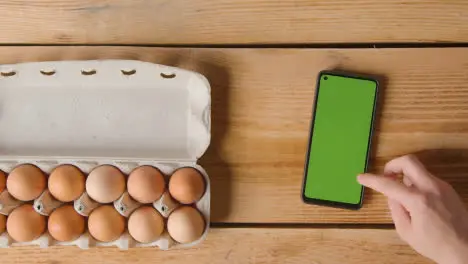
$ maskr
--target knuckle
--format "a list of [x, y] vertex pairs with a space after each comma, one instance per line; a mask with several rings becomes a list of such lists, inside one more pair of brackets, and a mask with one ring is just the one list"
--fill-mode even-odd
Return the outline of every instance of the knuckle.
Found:
[[456, 192], [453, 186], [447, 182], [442, 180], [440, 180], [437, 185], [438, 191], [438, 193], [437, 193], [439, 196], [440, 197], [448, 193], [456, 193]]
[[442, 195], [444, 191], [442, 190], [444, 189], [441, 185], [437, 184], [433, 184], [432, 188], [433, 192], [433, 194], [440, 197]]
[[453, 188], [452, 185], [451, 185], [447, 182], [443, 180], [439, 179], [438, 178], [437, 187], [442, 191], [444, 191], [449, 190]]
[[418, 162], [419, 160], [416, 155], [412, 154], [408, 154], [408, 155], [403, 156], [403, 160], [409, 163], [411, 163]]
[[432, 186], [433, 194], [439, 197], [443, 196], [444, 194], [445, 193], [452, 188], [452, 186], [446, 182], [439, 180], [441, 181], [436, 181], [432, 183]]
[[444, 194], [445, 193], [451, 189], [452, 189], [452, 186], [448, 183], [447, 182], [435, 177], [433, 177], [427, 184], [428, 187], [431, 193], [436, 196], [439, 197], [443, 196]]

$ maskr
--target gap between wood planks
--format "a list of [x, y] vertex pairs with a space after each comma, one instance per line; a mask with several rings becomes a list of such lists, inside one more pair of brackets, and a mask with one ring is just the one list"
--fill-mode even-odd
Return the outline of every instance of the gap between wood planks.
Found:
[[375, 229], [390, 230], [394, 229], [394, 224], [371, 224], [365, 223], [361, 224], [357, 223], [297, 223], [230, 223], [214, 222], [210, 224], [210, 228], [220, 228], [218, 229], [227, 228], [231, 229], [236, 228], [251, 228], [282, 229], [289, 229], [287, 228], [296, 229], [311, 229], [309, 228], [318, 229]]
[[92, 44], [74, 43], [66, 44], [30, 43], [0, 43], [0, 47], [18, 46], [21, 47], [33, 46], [38, 47], [42, 46], [47, 47], [68, 47], [72, 46], [93, 47], [103, 46], [124, 47], [156, 47], [179, 48], [225, 48], [266, 49], [270, 48], [287, 49], [370, 49], [374, 48], [378, 49], [393, 48], [463, 48], [468, 47], [468, 42], [439, 42], [435, 43], [358, 43], [313, 43], [279, 44], [195, 44], [197, 43], [189, 44], [140, 44], [136, 43], [128, 44], [114, 44], [102, 43]]

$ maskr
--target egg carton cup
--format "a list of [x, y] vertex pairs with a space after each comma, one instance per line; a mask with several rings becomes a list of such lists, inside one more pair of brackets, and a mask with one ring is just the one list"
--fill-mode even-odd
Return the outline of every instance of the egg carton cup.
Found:
[[[7, 173], [18, 165], [27, 163], [35, 165], [48, 174], [56, 167], [63, 164], [70, 164], [79, 168], [86, 174], [100, 165], [113, 165], [127, 175], [135, 168], [145, 165], [155, 166], [165, 175], [167, 184], [174, 170], [184, 167], [192, 167], [200, 171], [206, 182], [205, 193], [195, 206], [205, 218], [205, 230], [200, 239], [191, 243], [179, 244], [168, 235], [167, 228], [159, 239], [151, 243], [138, 243], [126, 231], [117, 241], [106, 243], [97, 241], [87, 232], [73, 242], [56, 242], [47, 232], [34, 241], [23, 243], [14, 242], [6, 232], [0, 235], [0, 248], [20, 245], [37, 245], [43, 248], [55, 245], [72, 245], [81, 248], [116, 246], [122, 249], [137, 247], [157, 247], [165, 249], [192, 247], [202, 242], [208, 233], [210, 220], [210, 181], [206, 171], [196, 163], [210, 145], [211, 106], [210, 86], [205, 77], [197, 73], [173, 67], [137, 61], [117, 60], [69, 61], [29, 63], [0, 66], [0, 127], [0, 169]], [[179, 205], [166, 194], [152, 204], [165, 218]], [[128, 217], [127, 208], [120, 208], [117, 200], [114, 205], [119, 213]], [[44, 193], [34, 204], [39, 204], [48, 193]], [[79, 200], [74, 202], [75, 211], [79, 206]], [[46, 215], [52, 210], [49, 208], [42, 213]], [[62, 204], [53, 204], [54, 209]], [[130, 209], [136, 209], [140, 204]]]

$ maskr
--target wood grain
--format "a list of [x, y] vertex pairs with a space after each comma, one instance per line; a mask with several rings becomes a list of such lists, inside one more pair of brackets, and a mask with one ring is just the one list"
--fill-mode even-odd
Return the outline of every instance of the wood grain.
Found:
[[100, 0], [86, 0], [82, 1], [66, 0], [37, 0], [33, 1], [18, 0], [14, 1], [1, 1], [0, 6], [0, 43], [44, 43], [159, 44], [210, 44], [320, 43], [439, 42], [468, 42], [468, 2], [463, 0], [396, 1], [390, 0], [359, 0], [351, 2], [340, 0], [317, 0], [313, 1], [301, 0], [289, 1], [235, 0], [208, 1], [198, 0], [116, 0], [112, 1]]
[[212, 183], [212, 222], [276, 223], [390, 223], [385, 197], [372, 192], [366, 192], [364, 208], [357, 212], [305, 205], [299, 200], [314, 92], [316, 75], [320, 70], [336, 68], [377, 75], [385, 77], [382, 88], [381, 112], [375, 138], [375, 148], [371, 171], [379, 172], [385, 162], [394, 157], [413, 152], [420, 152], [424, 160], [434, 172], [452, 183], [468, 203], [468, 93], [468, 49], [462, 48], [427, 49], [363, 49], [341, 50], [316, 49], [179, 49], [121, 47], [0, 47], [0, 63], [46, 60], [115, 58], [136, 59], [178, 66], [199, 71], [207, 76], [212, 86], [212, 143], [201, 162], [209, 173]]
[[9, 249], [2, 254], [2, 263], [9, 264], [18, 263], [52, 263], [61, 264], [72, 263], [77, 264], [100, 263], [114, 264], [121, 263], [162, 263], [169, 264], [186, 262], [189, 258], [191, 263], [215, 263], [246, 264], [279, 263], [290, 264], [311, 263], [330, 264], [345, 263], [349, 264], [400, 263], [422, 264], [431, 262], [418, 255], [398, 238], [393, 230], [339, 229], [256, 229], [241, 229], [213, 229], [204, 243], [192, 249], [182, 250], [162, 251], [154, 248], [138, 249], [132, 249], [128, 251], [122, 251], [115, 248], [96, 248], [88, 250], [81, 250], [75, 247], [52, 247], [48, 249], [40, 249], [36, 247], [17, 247]]

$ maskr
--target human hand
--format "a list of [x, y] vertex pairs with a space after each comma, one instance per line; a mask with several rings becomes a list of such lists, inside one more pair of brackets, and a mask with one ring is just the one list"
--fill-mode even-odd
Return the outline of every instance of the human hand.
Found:
[[[388, 199], [388, 204], [396, 230], [400, 237], [419, 253], [441, 264], [449, 264], [468, 263], [468, 212], [463, 202], [451, 185], [444, 181], [432, 175], [414, 155], [408, 155], [393, 160], [386, 164], [383, 176], [368, 174], [358, 175], [358, 182], [385, 195]], [[398, 175], [403, 175], [403, 183], [398, 180]]]

